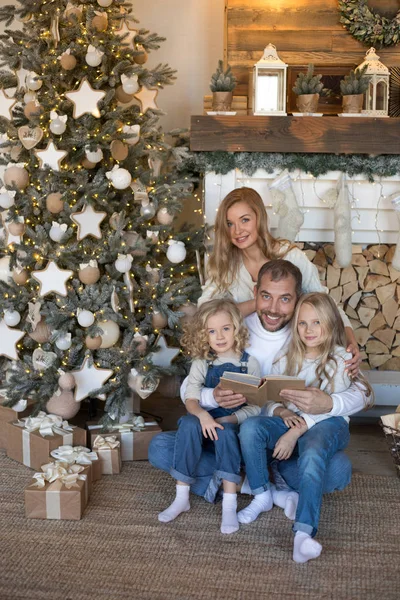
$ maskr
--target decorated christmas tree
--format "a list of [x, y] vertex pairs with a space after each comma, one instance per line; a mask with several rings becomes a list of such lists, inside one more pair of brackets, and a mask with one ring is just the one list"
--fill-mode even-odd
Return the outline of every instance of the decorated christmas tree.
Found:
[[174, 219], [194, 186], [188, 174], [178, 170], [187, 149], [182, 145], [169, 146], [159, 125], [158, 92], [176, 78], [168, 65], [160, 64], [152, 69], [145, 67], [149, 52], [158, 48], [163, 39], [138, 26], [129, 3], [122, 0], [21, 0], [20, 5], [0, 8], [0, 18], [8, 28], [15, 18], [22, 22], [19, 30], [7, 30], [0, 37], [0, 117], [2, 186], [0, 192], [2, 227], [0, 245], [0, 375], [9, 407], [24, 398], [35, 402], [34, 411], [45, 410], [67, 417], [78, 411], [82, 399], [104, 395], [107, 417], [117, 419], [124, 414], [132, 389], [144, 398], [155, 390], [161, 376], [178, 371], [184, 360], [179, 355], [180, 322], [192, 309], [199, 290], [196, 255], [201, 233], [175, 232]]

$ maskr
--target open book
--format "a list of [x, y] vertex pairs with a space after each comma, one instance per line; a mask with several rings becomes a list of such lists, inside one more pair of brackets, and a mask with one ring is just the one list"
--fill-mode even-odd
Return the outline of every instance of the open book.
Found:
[[260, 378], [252, 375], [225, 371], [220, 380], [220, 384], [223, 389], [233, 390], [236, 393], [242, 394], [248, 399], [249, 403], [255, 404], [261, 407], [268, 401], [277, 402], [282, 402], [282, 398], [278, 394], [283, 389], [305, 389], [305, 381], [299, 378], [285, 375], [273, 375]]

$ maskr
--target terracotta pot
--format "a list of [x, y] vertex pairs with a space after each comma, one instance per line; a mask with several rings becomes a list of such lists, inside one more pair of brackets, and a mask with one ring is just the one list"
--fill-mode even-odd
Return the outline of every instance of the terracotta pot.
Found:
[[318, 110], [319, 94], [306, 94], [298, 95], [296, 101], [296, 105], [299, 111], [305, 113], [316, 113]]
[[360, 113], [362, 109], [363, 103], [363, 98], [364, 98], [363, 94], [357, 94], [355, 95], [344, 95], [342, 98], [342, 105], [343, 113]]
[[222, 92], [213, 92], [213, 100], [212, 107], [213, 111], [230, 111], [232, 102], [232, 98], [233, 96], [232, 92], [226, 92], [220, 91]]

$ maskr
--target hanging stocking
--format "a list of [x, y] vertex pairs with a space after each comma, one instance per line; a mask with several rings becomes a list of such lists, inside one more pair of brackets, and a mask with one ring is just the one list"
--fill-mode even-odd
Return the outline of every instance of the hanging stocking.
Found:
[[[393, 208], [396, 212], [399, 224], [400, 229], [400, 192], [396, 192], [388, 197], [391, 201]], [[396, 249], [393, 257], [392, 264], [393, 268], [400, 272], [400, 230], [399, 235], [397, 241]]]
[[276, 236], [286, 239], [290, 241], [294, 241], [299, 232], [304, 220], [304, 216], [299, 207], [296, 198], [293, 188], [290, 176], [286, 169], [268, 186], [271, 193], [274, 212], [279, 215], [279, 221], [276, 233]]
[[342, 174], [339, 179], [337, 188], [338, 194], [334, 210], [335, 251], [337, 262], [341, 268], [345, 268], [351, 264], [352, 254], [352, 239], [351, 216], [351, 205], [350, 207], [348, 188], [346, 182], [346, 175]]

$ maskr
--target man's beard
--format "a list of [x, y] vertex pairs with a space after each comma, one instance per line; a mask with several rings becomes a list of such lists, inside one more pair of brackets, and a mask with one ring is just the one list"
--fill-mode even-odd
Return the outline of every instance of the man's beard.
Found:
[[[272, 313], [269, 311], [258, 311], [257, 313], [262, 326], [266, 331], [273, 332], [279, 331], [284, 328], [291, 319], [291, 315], [284, 314]], [[266, 323], [263, 318], [263, 314], [264, 315], [273, 319], [276, 319], [276, 326], [272, 323]]]

